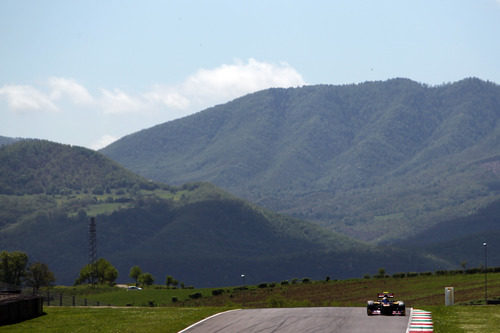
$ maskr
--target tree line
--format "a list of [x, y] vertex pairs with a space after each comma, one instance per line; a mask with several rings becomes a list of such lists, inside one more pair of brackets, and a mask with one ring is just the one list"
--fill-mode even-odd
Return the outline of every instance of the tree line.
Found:
[[30, 263], [28, 256], [26, 253], [19, 251], [8, 252], [3, 250], [0, 254], [0, 281], [12, 286], [19, 288], [23, 283], [33, 288], [33, 293], [37, 293], [41, 287], [49, 286], [54, 283], [56, 279], [54, 274], [49, 269], [45, 263], [35, 262]]
[[[75, 285], [79, 285], [85, 283], [94, 284], [92, 283], [114, 285], [118, 275], [118, 271], [110, 262], [103, 258], [101, 258], [95, 263], [86, 265], [80, 270], [79, 277], [75, 280]], [[134, 280], [136, 286], [151, 286], [155, 281], [154, 276], [148, 272], [143, 272], [139, 266], [135, 265], [129, 270], [129, 277]], [[167, 288], [179, 286], [179, 281], [175, 279], [170, 275], [167, 275], [165, 281]], [[181, 288], [184, 288], [184, 283], [180, 283]]]
[[[12, 288], [20, 288], [25, 285], [33, 288], [33, 294], [37, 293], [41, 287], [50, 287], [56, 280], [55, 275], [50, 270], [47, 264], [39, 262], [30, 262], [27, 254], [20, 251], [9, 252], [4, 250], [0, 254], [0, 282], [4, 283]], [[101, 258], [94, 263], [85, 265], [80, 271], [79, 275], [74, 284], [77, 285], [87, 283], [91, 284], [95, 283], [103, 285], [103, 284], [114, 285], [118, 275], [118, 271], [110, 262], [103, 258]], [[131, 268], [128, 276], [135, 280], [136, 286], [148, 286], [153, 284], [155, 280], [154, 276], [150, 273], [142, 271], [140, 267], [136, 265]], [[167, 288], [171, 286], [177, 287], [180, 282], [168, 274], [165, 281]], [[184, 284], [180, 283], [181, 287], [184, 288]]]

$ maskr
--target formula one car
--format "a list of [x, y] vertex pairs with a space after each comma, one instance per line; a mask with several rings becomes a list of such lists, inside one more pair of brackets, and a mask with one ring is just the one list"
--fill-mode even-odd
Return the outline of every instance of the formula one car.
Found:
[[375, 315], [396, 315], [405, 316], [405, 305], [403, 301], [398, 301], [394, 300], [394, 293], [384, 292], [383, 293], [379, 293], [376, 301], [370, 300], [367, 303], [367, 312], [368, 316]]

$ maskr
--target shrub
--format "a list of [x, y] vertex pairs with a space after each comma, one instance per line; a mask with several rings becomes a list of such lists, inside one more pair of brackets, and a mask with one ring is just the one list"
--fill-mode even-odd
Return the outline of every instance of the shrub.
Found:
[[224, 290], [222, 289], [214, 289], [216, 290], [212, 290], [212, 294], [213, 296], [217, 296], [223, 294], [224, 292]]
[[272, 308], [276, 308], [285, 307], [287, 303], [287, 301], [283, 296], [277, 295], [276, 296], [272, 296], [267, 299], [268, 306]]
[[196, 293], [191, 294], [188, 296], [192, 299], [198, 299], [202, 297], [202, 294], [198, 292]]
[[258, 288], [267, 288], [268, 286], [268, 284], [266, 283], [262, 283], [258, 285]]
[[282, 282], [281, 280], [281, 285], [288, 285], [289, 283], [289, 281], [287, 280], [283, 280]]

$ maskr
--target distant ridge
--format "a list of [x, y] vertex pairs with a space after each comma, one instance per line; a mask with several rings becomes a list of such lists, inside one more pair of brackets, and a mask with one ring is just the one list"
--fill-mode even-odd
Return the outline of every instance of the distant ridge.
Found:
[[120, 166], [115, 162], [99, 154], [95, 154], [89, 149], [67, 145], [57, 144], [43, 140], [23, 140], [4, 147], [0, 151], [0, 175], [0, 194], [58, 194], [65, 191], [91, 191], [98, 188], [101, 190], [137, 186], [147, 187], [149, 182], [145, 179], [138, 176]]
[[390, 239], [395, 240], [416, 235], [441, 222], [469, 215], [499, 199], [500, 167], [500, 87], [494, 83], [471, 78], [448, 84], [432, 87], [406, 79], [398, 78], [385, 81], [340, 86], [322, 85], [283, 89], [270, 89], [251, 94], [184, 118], [169, 122], [127, 136], [102, 149], [103, 153], [144, 177], [173, 184], [195, 181], [209, 181], [232, 193], [273, 210], [303, 219], [316, 221], [332, 229], [357, 238], [374, 242]]
[[7, 145], [5, 144], [10, 144], [20, 140], [22, 139], [16, 138], [12, 138], [8, 137], [0, 136], [0, 146]]
[[451, 266], [448, 262], [438, 260], [400, 250], [382, 250], [310, 223], [276, 214], [243, 201], [207, 183], [193, 183], [175, 187], [149, 181], [130, 172], [101, 154], [85, 148], [58, 144], [41, 140], [25, 140], [0, 148], [0, 250], [25, 251], [31, 259], [47, 263], [56, 276], [58, 284], [72, 284], [87, 261], [88, 222], [90, 215], [97, 218], [97, 255], [108, 260], [119, 270], [119, 281], [128, 281], [128, 272], [133, 265], [139, 265], [143, 270], [153, 274], [160, 285], [168, 273], [189, 285], [206, 286], [237, 285], [241, 283], [241, 273], [247, 274], [249, 282], [278, 281], [299, 276], [321, 279], [328, 275], [337, 278], [359, 276], [377, 271], [382, 265], [389, 271], [402, 270], [425, 270]]

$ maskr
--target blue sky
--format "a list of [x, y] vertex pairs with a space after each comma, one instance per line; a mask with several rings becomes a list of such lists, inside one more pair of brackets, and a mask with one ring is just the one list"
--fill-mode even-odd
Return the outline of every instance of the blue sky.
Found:
[[500, 83], [500, 0], [415, 0], [275, 1], [271, 0], [235, 1], [110, 1], [0, 0], [0, 136], [39, 138], [98, 149], [122, 136], [223, 103], [251, 92], [272, 87], [288, 87], [309, 84], [345, 84], [401, 77], [432, 85], [456, 81], [471, 76]]

